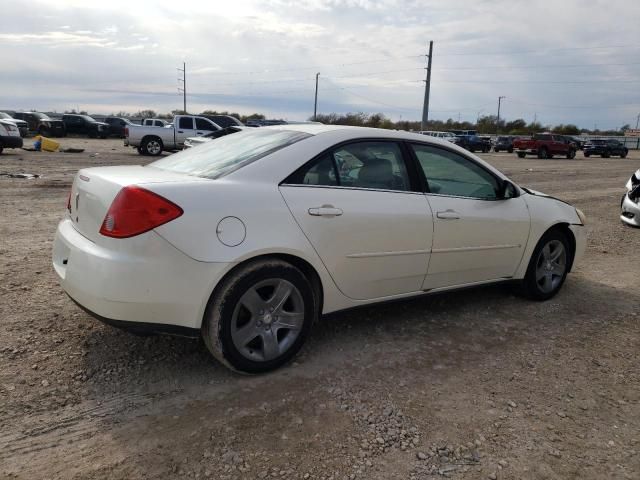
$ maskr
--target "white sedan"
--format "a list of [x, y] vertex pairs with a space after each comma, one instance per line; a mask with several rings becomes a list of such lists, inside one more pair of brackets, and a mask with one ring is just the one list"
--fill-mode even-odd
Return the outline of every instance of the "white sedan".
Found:
[[271, 370], [291, 359], [299, 350], [319, 315], [365, 304], [502, 281], [517, 281], [526, 296], [542, 301], [556, 294], [585, 248], [584, 214], [567, 203], [518, 186], [479, 158], [446, 141], [408, 132], [322, 125], [285, 125], [237, 132], [144, 166], [101, 167], [79, 170], [73, 183], [64, 219], [59, 224], [54, 243], [53, 264], [64, 290], [76, 303], [106, 323], [133, 331], [202, 336], [214, 357], [237, 371], [256, 373]]

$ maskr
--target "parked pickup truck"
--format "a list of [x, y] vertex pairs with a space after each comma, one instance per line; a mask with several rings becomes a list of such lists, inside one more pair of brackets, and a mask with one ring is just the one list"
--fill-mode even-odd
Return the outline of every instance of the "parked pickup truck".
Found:
[[577, 147], [575, 143], [570, 141], [566, 136], [547, 133], [533, 135], [532, 139], [518, 139], [513, 142], [513, 147], [519, 157], [523, 158], [528, 154], [535, 155], [542, 159], [551, 158], [555, 155], [565, 155], [567, 159], [571, 159], [575, 157]]
[[174, 151], [183, 148], [185, 140], [189, 137], [203, 136], [213, 131], [220, 130], [220, 127], [215, 123], [203, 117], [187, 115], [179, 115], [174, 117], [172, 124], [162, 127], [128, 125], [125, 129], [125, 134], [124, 145], [137, 148], [140, 154], [156, 156], [161, 154], [163, 150]]

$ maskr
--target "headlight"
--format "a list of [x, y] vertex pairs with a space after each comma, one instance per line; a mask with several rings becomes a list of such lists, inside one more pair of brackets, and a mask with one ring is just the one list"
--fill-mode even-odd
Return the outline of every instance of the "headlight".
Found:
[[576, 208], [576, 213], [578, 216], [582, 224], [582, 225], [586, 225], [586, 216], [580, 209]]

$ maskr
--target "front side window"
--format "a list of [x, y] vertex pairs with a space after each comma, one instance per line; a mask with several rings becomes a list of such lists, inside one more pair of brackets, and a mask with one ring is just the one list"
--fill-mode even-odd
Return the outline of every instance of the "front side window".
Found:
[[193, 118], [187, 117], [182, 117], [179, 119], [179, 123], [178, 128], [183, 129], [193, 129]]
[[152, 163], [148, 166], [176, 172], [213, 179], [219, 178], [288, 146], [312, 135], [296, 131], [261, 129], [253, 130], [245, 130], [207, 142], [197, 148], [187, 149]]
[[498, 180], [489, 172], [474, 162], [456, 153], [430, 146], [413, 144], [412, 147], [426, 178], [428, 186], [430, 192], [435, 194], [466, 197], [487, 200], [494, 200], [498, 198], [499, 187]]

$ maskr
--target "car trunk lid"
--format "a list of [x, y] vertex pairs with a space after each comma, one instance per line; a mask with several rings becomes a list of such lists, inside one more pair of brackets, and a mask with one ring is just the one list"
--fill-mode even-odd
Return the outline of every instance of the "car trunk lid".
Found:
[[129, 185], [137, 185], [142, 186], [150, 184], [173, 182], [193, 182], [212, 181], [207, 179], [150, 167], [136, 166], [126, 166], [122, 167], [99, 167], [80, 170], [74, 180], [71, 191], [69, 215], [76, 230], [87, 238], [97, 243], [103, 238], [99, 231], [106, 214], [114, 199], [121, 189]]

